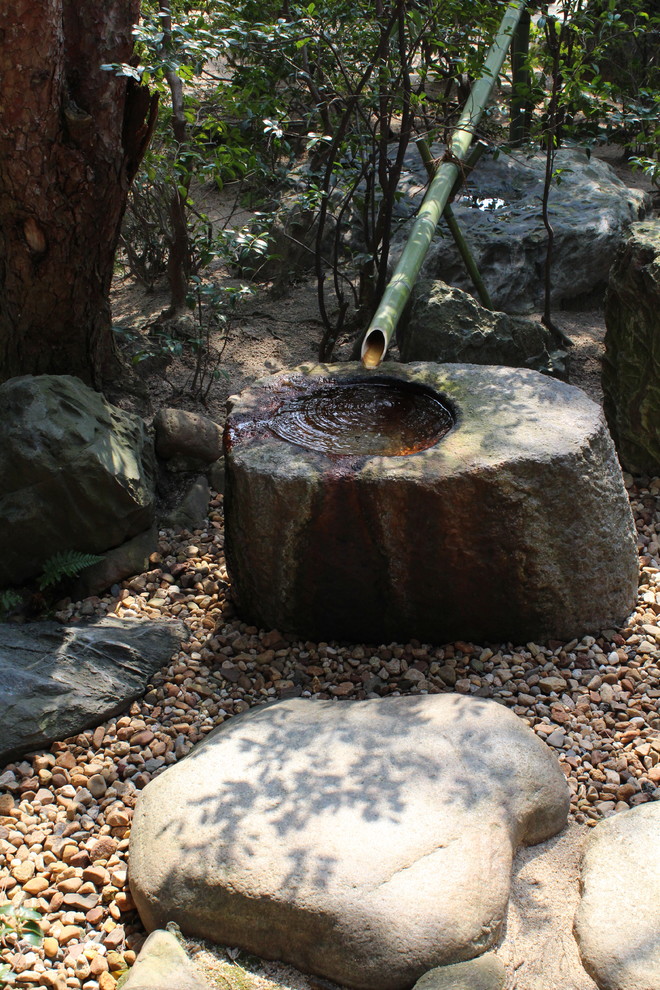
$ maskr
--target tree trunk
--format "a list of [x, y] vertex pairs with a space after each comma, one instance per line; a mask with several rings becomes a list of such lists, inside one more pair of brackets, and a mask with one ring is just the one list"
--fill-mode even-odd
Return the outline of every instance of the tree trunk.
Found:
[[15, 0], [0, 6], [0, 382], [20, 374], [72, 374], [97, 387], [117, 374], [120, 368], [112, 334], [109, 295], [115, 253], [128, 190], [148, 142], [156, 114], [156, 99], [134, 81], [100, 69], [103, 63], [129, 63], [133, 52], [132, 26], [139, 18], [139, 0], [42, 0]]

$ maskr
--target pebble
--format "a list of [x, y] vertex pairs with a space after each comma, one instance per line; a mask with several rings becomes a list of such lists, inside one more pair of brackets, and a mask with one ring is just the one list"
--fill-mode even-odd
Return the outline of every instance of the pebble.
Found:
[[[260, 630], [238, 621], [227, 598], [220, 495], [212, 503], [208, 529], [179, 535], [164, 531], [148, 572], [128, 581], [92, 606], [99, 614], [175, 615], [189, 627], [190, 638], [125, 714], [0, 770], [0, 863], [0, 887], [10, 899], [19, 899], [41, 912], [46, 939], [17, 977], [17, 986], [49, 986], [57, 990], [112, 990], [146, 937], [129, 894], [127, 872], [128, 835], [136, 797], [150, 779], [181, 758], [215, 726], [252, 706], [297, 693], [305, 697], [345, 699], [454, 691], [499, 700], [527, 722], [556, 753], [572, 791], [572, 819], [593, 826], [602, 818], [660, 797], [660, 564], [647, 550], [660, 543], [660, 481], [653, 490], [636, 487], [632, 478], [628, 489], [642, 547], [640, 592], [636, 610], [625, 627], [565, 643], [487, 646], [462, 642], [437, 646], [420, 643], [346, 646], [296, 641], [275, 630]], [[73, 603], [59, 613], [62, 622], [77, 621], [86, 603]], [[0, 962], [11, 961], [3, 948]]]

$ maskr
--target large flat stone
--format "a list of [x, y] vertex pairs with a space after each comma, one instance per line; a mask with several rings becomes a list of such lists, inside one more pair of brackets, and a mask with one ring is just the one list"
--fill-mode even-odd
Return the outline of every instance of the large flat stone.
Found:
[[[580, 390], [532, 371], [484, 366], [421, 362], [402, 365], [388, 362], [372, 373], [355, 364], [307, 365], [266, 378], [241, 394], [227, 420], [227, 477], [225, 501], [227, 563], [234, 600], [247, 622], [317, 640], [446, 642], [458, 638], [492, 642], [567, 639], [621, 623], [633, 607], [637, 592], [638, 561], [632, 516], [621, 473], [601, 409]], [[456, 414], [453, 429], [431, 448], [401, 456], [337, 455], [332, 448], [322, 452], [281, 438], [269, 427], [276, 412], [303, 395], [344, 383], [375, 380], [415, 386], [438, 395]]]
[[0, 625], [0, 763], [80, 732], [123, 710], [143, 692], [150, 676], [167, 662], [188, 634], [180, 622], [130, 620], [107, 617], [87, 625], [63, 626], [53, 622]]
[[342, 703], [296, 699], [253, 710], [226, 723], [184, 760], [150, 783], [140, 795], [133, 823], [130, 852], [131, 891], [148, 930], [175, 921], [184, 932], [244, 948], [267, 958], [280, 959], [348, 986], [373, 990], [404, 990], [431, 968], [476, 957], [497, 940], [506, 913], [513, 853], [520, 843], [539, 843], [565, 826], [569, 803], [567, 784], [552, 753], [519, 718], [494, 702], [456, 696], [438, 695]]
[[652, 802], [614, 816], [600, 823], [591, 833], [582, 860], [582, 897], [575, 919], [575, 932], [584, 965], [601, 990], [660, 990], [660, 802]]

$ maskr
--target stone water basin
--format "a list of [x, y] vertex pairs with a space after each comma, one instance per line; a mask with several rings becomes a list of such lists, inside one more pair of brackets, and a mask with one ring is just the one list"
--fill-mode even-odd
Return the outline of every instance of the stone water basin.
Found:
[[227, 488], [225, 498], [227, 564], [235, 603], [246, 622], [315, 640], [447, 642], [457, 638], [485, 642], [568, 639], [622, 622], [634, 605], [638, 570], [635, 530], [619, 466], [600, 408], [578, 389], [529, 370], [420, 362], [416, 364], [384, 364], [373, 374], [358, 364], [306, 365], [264, 379], [242, 393], [229, 414], [225, 434]]

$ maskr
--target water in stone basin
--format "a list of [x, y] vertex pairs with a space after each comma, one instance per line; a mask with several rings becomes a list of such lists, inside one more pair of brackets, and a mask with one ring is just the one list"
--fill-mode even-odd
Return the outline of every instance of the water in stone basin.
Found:
[[433, 446], [450, 430], [454, 422], [453, 414], [436, 394], [389, 380], [330, 384], [284, 402], [270, 420], [270, 429], [281, 438], [317, 451], [337, 456], [400, 456], [418, 452]]

